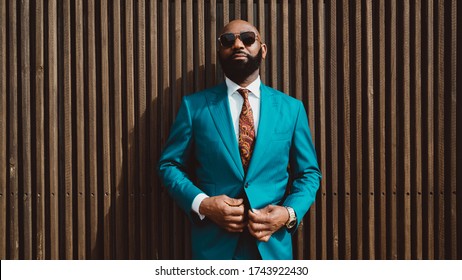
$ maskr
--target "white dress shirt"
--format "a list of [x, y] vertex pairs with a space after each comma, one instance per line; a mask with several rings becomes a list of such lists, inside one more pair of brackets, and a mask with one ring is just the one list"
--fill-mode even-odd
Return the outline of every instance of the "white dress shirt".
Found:
[[[238, 143], [239, 135], [239, 118], [242, 108], [244, 102], [244, 98], [236, 91], [241, 88], [243, 88], [229, 79], [230, 78], [225, 77], [225, 81], [227, 86], [227, 92], [231, 116], [236, 137]], [[254, 122], [255, 136], [257, 136], [258, 131], [258, 127], [260, 115], [260, 90], [261, 80], [259, 75], [253, 82], [246, 87], [250, 92], [248, 98], [252, 109]], [[201, 193], [194, 198], [192, 205], [192, 210], [199, 215], [200, 219], [204, 219], [206, 217], [199, 213], [199, 207], [201, 203], [208, 195]]]

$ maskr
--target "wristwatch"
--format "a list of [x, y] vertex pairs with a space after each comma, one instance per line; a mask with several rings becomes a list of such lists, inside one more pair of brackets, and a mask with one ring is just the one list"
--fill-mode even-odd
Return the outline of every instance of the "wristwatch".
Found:
[[289, 218], [285, 225], [288, 228], [286, 229], [290, 229], [292, 228], [296, 225], [297, 221], [296, 213], [295, 212], [293, 208], [288, 206], [284, 206], [287, 210], [289, 214]]

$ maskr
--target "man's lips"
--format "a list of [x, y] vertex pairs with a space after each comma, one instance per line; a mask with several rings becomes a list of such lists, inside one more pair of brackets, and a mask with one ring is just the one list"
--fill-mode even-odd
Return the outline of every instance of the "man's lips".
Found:
[[247, 59], [247, 54], [243, 53], [236, 53], [232, 55], [232, 59], [242, 60], [243, 59]]

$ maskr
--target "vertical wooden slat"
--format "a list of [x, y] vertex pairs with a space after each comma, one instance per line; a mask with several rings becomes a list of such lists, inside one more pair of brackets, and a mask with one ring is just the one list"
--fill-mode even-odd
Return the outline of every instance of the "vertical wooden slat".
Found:
[[[138, 6], [137, 17], [137, 30], [138, 34], [137, 43], [138, 48], [137, 53], [138, 58], [137, 69], [137, 76], [138, 86], [137, 90], [138, 98], [138, 110], [137, 114], [138, 124], [138, 144], [139, 148], [138, 155], [138, 163], [139, 174], [138, 172], [140, 190], [139, 191], [139, 222], [140, 256], [141, 259], [146, 259], [147, 251], [147, 244], [146, 225], [148, 222], [146, 219], [146, 211], [147, 207], [146, 202], [146, 151], [147, 153], [146, 144], [146, 107], [147, 109], [146, 100], [146, 34], [145, 11], [145, 1], [137, 1]], [[108, 174], [110, 171], [110, 166], [108, 166]], [[106, 111], [109, 113], [109, 106]], [[109, 127], [109, 119], [107, 119], [108, 125]], [[109, 140], [109, 130], [108, 133], [108, 142]], [[106, 97], [109, 98], [109, 92]]]
[[361, 2], [356, 2], [355, 7], [355, 30], [356, 34], [355, 43], [355, 62], [356, 66], [355, 77], [356, 113], [355, 111], [356, 117], [355, 121], [356, 125], [356, 157], [355, 155], [356, 163], [356, 191], [355, 195], [356, 199], [356, 246], [357, 250], [356, 259], [363, 259], [363, 206], [363, 164], [362, 166], [363, 157], [362, 116], [362, 51], [362, 11]]
[[[87, 82], [88, 86], [87, 100], [88, 104], [88, 146], [87, 150], [88, 154], [88, 181], [88, 188], [89, 192], [86, 196], [89, 202], [89, 242], [91, 250], [89, 254], [88, 254], [91, 259], [97, 259], [102, 257], [98, 251], [98, 193], [98, 163], [97, 120], [97, 102], [96, 59], [95, 8], [95, 0], [90, 0], [87, 5], [88, 20], [87, 21], [87, 30], [86, 32], [88, 40], [87, 46], [88, 52]], [[104, 239], [105, 249], [107, 242], [110, 240], [105, 235]]]
[[[170, 101], [170, 63], [168, 59], [170, 55], [170, 51], [169, 36], [170, 32], [169, 27], [169, 1], [162, 1], [162, 19], [161, 27], [162, 31], [161, 35], [162, 49], [162, 73], [161, 90], [162, 94], [161, 101], [161, 111], [164, 117], [162, 118], [164, 127], [161, 137], [161, 145], [163, 145], [167, 139], [169, 132], [169, 128], [165, 121], [168, 120], [171, 124], [169, 116], [168, 118], [170, 104], [169, 99]], [[162, 229], [161, 237], [162, 243], [162, 252], [163, 258], [172, 258], [172, 255], [170, 251], [170, 246], [174, 241], [170, 239], [171, 225], [171, 218], [166, 215], [162, 215], [162, 219], [161, 223]], [[169, 209], [170, 212], [171, 202], [170, 204], [165, 189], [162, 193], [162, 209]], [[203, 16], [203, 3], [198, 2], [198, 5], [202, 5], [202, 7], [198, 7], [198, 10], [201, 10]], [[198, 30], [204, 30], [202, 28]]]
[[[113, 6], [113, 21], [114, 25], [113, 34], [113, 76], [112, 80], [114, 93], [114, 110], [113, 114], [114, 124], [114, 153], [115, 157], [114, 164], [115, 192], [115, 224], [114, 228], [115, 230], [114, 243], [119, 245], [114, 247], [115, 252], [114, 257], [117, 259], [126, 259], [128, 250], [127, 237], [126, 210], [125, 203], [128, 191], [127, 191], [124, 183], [125, 179], [124, 167], [127, 159], [124, 155], [123, 140], [124, 135], [123, 128], [123, 117], [124, 115], [122, 94], [124, 93], [122, 86], [122, 72], [122, 39], [121, 28], [124, 23], [121, 17], [121, 1], [114, 1]], [[107, 251], [109, 244], [105, 243], [105, 255]]]
[[280, 50], [282, 53], [282, 63], [281, 67], [274, 67], [279, 69], [282, 73], [282, 86], [281, 90], [286, 94], [290, 94], [289, 89], [289, 73], [290, 69], [289, 58], [289, 17], [288, 4], [289, 6], [288, 0], [283, 0], [281, 4], [282, 6], [282, 49]]
[[197, 20], [197, 31], [198, 35], [197, 42], [197, 52], [196, 52], [198, 67], [195, 69], [199, 69], [197, 77], [198, 77], [198, 81], [195, 82], [196, 87], [195, 91], [199, 90], [204, 89], [205, 85], [205, 75], [204, 77], [205, 69], [205, 36], [203, 31], [205, 27], [204, 16], [204, 3], [201, 1], [197, 1], [197, 14], [195, 17]]
[[7, 170], [8, 166], [7, 161], [7, 154], [8, 149], [7, 144], [7, 121], [8, 123], [7, 114], [7, 82], [8, 84], [7, 75], [7, 33], [6, 26], [7, 18], [6, 1], [1, 1], [0, 4], [0, 152], [0, 161], [6, 164], [0, 168], [0, 259], [5, 260], [7, 256], [6, 250], [7, 246], [7, 214], [6, 216], [7, 208]]
[[457, 84], [457, 59], [455, 59], [457, 56], [457, 5], [456, 0], [451, 1], [451, 43], [450, 45], [451, 49], [450, 58], [451, 56], [450, 89], [450, 126], [449, 128], [450, 132], [450, 164], [449, 171], [450, 175], [449, 179], [450, 197], [450, 228], [451, 242], [450, 259], [457, 259], [458, 238], [457, 237], [457, 186], [456, 182], [457, 176], [457, 168], [456, 170], [457, 159], [456, 152], [457, 146], [456, 135], [457, 137], [456, 126], [456, 122], [457, 114], [456, 116]]
[[404, 30], [403, 35], [403, 50], [404, 54], [403, 69], [404, 74], [403, 81], [403, 94], [404, 134], [404, 185], [404, 191], [403, 195], [404, 199], [404, 222], [404, 259], [410, 259], [411, 253], [411, 228], [410, 197], [411, 193], [410, 168], [410, 155], [411, 151], [410, 144], [410, 69], [410, 6], [409, 1], [404, 1], [403, 22], [404, 20], [403, 26]]
[[387, 81], [386, 56], [385, 47], [387, 42], [385, 29], [386, 25], [386, 18], [385, 14], [386, 0], [380, 0], [379, 5], [379, 65], [379, 125], [380, 133], [379, 144], [379, 162], [380, 170], [378, 175], [380, 182], [380, 201], [379, 205], [380, 209], [379, 242], [380, 243], [379, 250], [379, 258], [383, 260], [387, 259], [387, 252], [388, 248], [387, 243], [387, 184], [389, 180], [386, 171], [387, 166], [386, 165], [387, 161], [386, 156], [386, 141], [387, 137], [386, 130], [386, 98], [387, 94], [386, 85]]
[[127, 176], [128, 190], [127, 194], [128, 198], [128, 258], [133, 260], [136, 256], [137, 244], [138, 239], [137, 235], [136, 214], [137, 202], [136, 195], [137, 197], [136, 179], [137, 175], [136, 168], [136, 158], [135, 113], [135, 95], [134, 42], [134, 37], [133, 0], [125, 0], [125, 36], [126, 66], [126, 116], [127, 150], [128, 154], [127, 163]]
[[[319, 26], [318, 48], [319, 53], [318, 57], [319, 61], [319, 72], [318, 76], [319, 82], [319, 125], [318, 127], [320, 136], [319, 143], [326, 143], [326, 114], [325, 110], [326, 106], [326, 86], [325, 43], [326, 38], [324, 20], [325, 22], [325, 16], [324, 1], [319, 0], [317, 14]], [[320, 191], [320, 201], [318, 198], [318, 202], [320, 207], [319, 211], [321, 224], [320, 235], [321, 240], [320, 245], [321, 249], [321, 259], [327, 259], [327, 239], [325, 238], [327, 235], [327, 195], [327, 188], [326, 179], [321, 181]], [[327, 168], [326, 163], [327, 156], [325, 144], [319, 147], [320, 155], [318, 159], [322, 175], [326, 172]]]
[[[193, 11], [193, 0], [186, 0], [186, 25], [185, 29], [186, 35], [186, 65], [185, 63], [186, 71], [186, 79], [183, 81], [186, 82], [185, 94], [191, 94], [194, 90], [194, 41], [193, 32], [194, 28]], [[190, 238], [191, 232], [191, 226], [188, 220], [185, 218], [186, 227], [185, 232], [186, 240], [186, 244], [184, 252], [185, 254], [185, 258], [190, 258], [192, 253], [191, 252], [191, 242]], [[223, 4], [224, 6], [226, 1], [225, 0]], [[223, 23], [226, 24], [227, 20]], [[157, 162], [157, 157], [155, 159]]]
[[269, 9], [270, 17], [270, 24], [269, 28], [271, 33], [269, 40], [269, 47], [268, 45], [270, 69], [271, 69], [269, 84], [271, 87], [278, 89], [278, 73], [276, 64], [277, 62], [277, 55], [278, 51], [277, 44], [277, 33], [278, 35], [277, 26], [277, 11], [276, 0], [271, 0]]
[[55, 0], [50, 0], [48, 3], [48, 92], [48, 112], [49, 136], [48, 156], [49, 158], [49, 191], [48, 195], [49, 203], [49, 237], [50, 243], [49, 247], [51, 259], [59, 259], [60, 242], [59, 229], [59, 214], [60, 212], [58, 200], [59, 190], [59, 183], [58, 178], [59, 170], [58, 165], [59, 161], [58, 142], [58, 53], [57, 30], [57, 4]]
[[[295, 37], [294, 35], [295, 47], [295, 61], [302, 61], [302, 30], [301, 32], [302, 24], [301, 14], [302, 8], [300, 0], [296, 0], [293, 4], [294, 16], [294, 29]], [[302, 101], [303, 80], [302, 71], [302, 63], [295, 63], [295, 69], [294, 73], [295, 81], [295, 86], [293, 92], [293, 96]], [[304, 221], [302, 220], [296, 236], [297, 252], [296, 259], [304, 259], [304, 255], [303, 248], [305, 247], [304, 242]]]
[[[22, 173], [22, 193], [23, 213], [21, 230], [22, 229], [24, 241], [21, 245], [24, 256], [22, 257], [25, 259], [32, 259], [32, 201], [31, 154], [31, 123], [30, 80], [30, 26], [29, 5], [29, 1], [21, 1], [20, 14], [21, 21], [20, 25], [21, 33], [21, 41], [20, 45], [21, 51], [21, 84], [20, 88], [21, 92], [21, 115], [19, 119], [21, 120], [22, 149], [22, 163], [20, 164]], [[19, 190], [21, 195], [21, 187]]]
[[[154, 169], [157, 165], [158, 157], [158, 148], [159, 144], [157, 134], [160, 128], [158, 116], [158, 80], [158, 61], [157, 46], [158, 42], [157, 7], [157, 0], [151, 0], [149, 3], [149, 19], [150, 33], [149, 38], [151, 48], [149, 66], [150, 64], [150, 77], [151, 93], [149, 102], [150, 114], [149, 130], [150, 148], [150, 167]], [[149, 186], [151, 189], [152, 194], [150, 203], [151, 215], [150, 227], [151, 237], [151, 248], [152, 254], [151, 258], [155, 259], [159, 259], [159, 244], [160, 240], [158, 232], [159, 220], [160, 213], [158, 209], [159, 200], [158, 181], [156, 177], [152, 175], [152, 185]], [[187, 35], [191, 43], [187, 46], [190, 53], [187, 58], [187, 63], [191, 68], [188, 68], [188, 77], [192, 77], [192, 4], [192, 0], [187, 0], [187, 21], [191, 27]], [[191, 78], [189, 85], [192, 87], [193, 82]]]
[[[266, 43], [265, 38], [266, 40], [265, 31], [265, 1], [263, 0], [258, 0], [257, 6], [258, 18], [258, 23], [254, 23], [255, 27], [256, 26], [260, 33], [261, 39], [263, 43]], [[266, 78], [265, 63], [263, 59], [260, 69], [260, 77], [262, 82], [266, 84]]]
[[350, 120], [351, 112], [351, 96], [350, 81], [351, 77], [350, 62], [350, 46], [349, 42], [350, 38], [350, 22], [349, 18], [350, 10], [350, 5], [348, 0], [344, 0], [342, 4], [343, 12], [343, 18], [342, 22], [343, 26], [343, 96], [344, 107], [343, 109], [343, 115], [344, 163], [344, 201], [343, 221], [344, 223], [344, 242], [345, 252], [343, 258], [348, 260], [351, 259], [352, 248], [351, 243], [351, 168], [350, 170], [351, 162], [351, 155], [350, 151], [351, 147], [351, 134], [350, 130], [351, 124]]
[[229, 17], [230, 17], [229, 13], [230, 11], [229, 4], [229, 0], [224, 0], [222, 1], [223, 3], [223, 26], [227, 24], [229, 21]]
[[[314, 12], [313, 1], [307, 1], [306, 6], [306, 30], [307, 60], [307, 83], [308, 81], [307, 90], [308, 108], [309, 124], [312, 136], [313, 143], [316, 145], [316, 124], [315, 111], [316, 113], [315, 97], [317, 92], [315, 88], [315, 46], [314, 23]], [[316, 259], [317, 239], [316, 231], [317, 223], [316, 225], [317, 204], [315, 200], [308, 213], [309, 217], [309, 259]], [[319, 150], [318, 146], [315, 147]]]
[[434, 248], [435, 244], [434, 237], [434, 206], [434, 182], [435, 184], [434, 175], [434, 164], [435, 160], [434, 147], [434, 82], [434, 35], [434, 7], [433, 0], [429, 0], [427, 3], [427, 35], [428, 39], [427, 56], [428, 60], [427, 65], [427, 117], [426, 121], [427, 125], [427, 141], [428, 145], [427, 150], [428, 155], [427, 160], [428, 164], [427, 169], [427, 202], [427, 245], [428, 251], [427, 259], [434, 259]]
[[372, 29], [373, 25], [373, 20], [372, 1], [368, 0], [366, 3], [366, 30], [367, 36], [366, 41], [367, 51], [366, 49], [367, 59], [367, 103], [367, 117], [368, 121], [367, 124], [368, 128], [367, 133], [368, 150], [367, 154], [368, 174], [368, 191], [367, 195], [368, 199], [368, 243], [368, 259], [375, 259], [375, 222], [376, 224], [375, 215], [375, 195], [376, 197], [375, 188], [375, 152], [374, 144], [375, 146], [374, 131], [375, 126], [374, 119], [374, 99], [375, 95], [374, 90], [373, 61], [373, 33]]
[[339, 258], [338, 206], [338, 154], [337, 113], [338, 109], [337, 98], [337, 18], [336, 1], [331, 1], [329, 6], [330, 34], [329, 41], [330, 39], [329, 68], [329, 73], [330, 109], [330, 115], [329, 119], [330, 125], [330, 156], [329, 160], [330, 164], [330, 172], [331, 178], [330, 182], [332, 211], [331, 221], [332, 231], [332, 257], [334, 260]]
[[71, 36], [72, 38], [71, 13], [72, 8], [70, 0], [65, 0], [63, 3], [63, 39], [64, 43], [63, 58], [63, 71], [64, 79], [63, 100], [63, 113], [64, 147], [63, 151], [64, 165], [64, 182], [65, 186], [64, 203], [64, 255], [66, 259], [73, 259], [74, 250], [73, 241], [74, 236], [73, 231], [73, 177], [72, 138], [72, 57]]
[[[216, 37], [217, 39], [216, 20], [216, 8], [217, 10], [216, 0], [210, 0], [209, 7], [209, 13], [210, 17], [209, 28], [210, 28], [209, 33], [210, 38], [208, 47], [209, 51], [210, 65], [206, 68], [208, 73], [207, 75], [208, 77], [207, 82], [207, 87], [210, 87], [216, 84], [216, 70], [217, 60], [216, 56], [217, 52], [217, 42]], [[181, 29], [177, 36], [179, 40], [176, 42], [181, 42]], [[181, 60], [181, 49], [176, 50]], [[181, 16], [177, 14], [176, 18], [181, 20]], [[182, 73], [177, 73], [180, 75]], [[181, 21], [180, 26], [181, 28]]]
[[391, 168], [390, 173], [391, 199], [390, 206], [390, 252], [389, 259], [398, 259], [397, 232], [397, 221], [398, 217], [397, 210], [397, 165], [398, 161], [397, 156], [397, 119], [396, 115], [397, 97], [397, 78], [396, 67], [397, 62], [396, 51], [397, 44], [396, 31], [397, 33], [396, 24], [396, 15], [397, 11], [396, 4], [396, 0], [392, 0], [390, 9], [391, 9], [390, 27], [391, 31], [390, 46], [390, 68], [391, 75], [390, 80], [390, 109], [391, 129], [390, 165]]
[[[181, 1], [175, 0], [174, 3], [174, 32], [173, 36], [174, 36], [173, 64], [172, 66], [174, 70], [172, 81], [173, 89], [171, 93], [173, 96], [172, 111], [174, 116], [176, 116], [182, 97], [181, 76], [181, 72], [182, 58], [181, 49], [183, 45], [181, 35]], [[173, 228], [173, 236], [177, 237], [173, 244], [173, 259], [180, 259], [183, 254], [184, 246], [185, 242], [181, 209], [175, 204], [173, 208], [174, 223], [172, 224]], [[213, 65], [206, 70], [210, 71], [207, 75], [209, 79], [213, 75], [212, 72]], [[215, 25], [211, 22], [210, 27], [211, 29], [215, 28]], [[212, 8], [210, 6], [210, 16], [213, 17]], [[215, 40], [211, 39], [211, 44], [212, 46]], [[207, 80], [210, 84], [210, 79]], [[212, 3], [209, 4], [212, 6]]]
[[[107, 0], [100, 1], [101, 40], [101, 83], [102, 129], [102, 143], [103, 147], [102, 162], [102, 175], [103, 183], [102, 181], [103, 199], [103, 225], [104, 247], [104, 254], [105, 256], [110, 254], [111, 237], [110, 232], [112, 228], [112, 219], [111, 210], [112, 206], [111, 175], [111, 134], [110, 129], [111, 125], [110, 118], [110, 98], [109, 63], [109, 59], [108, 16], [108, 4]], [[92, 199], [98, 201], [100, 191], [97, 190], [91, 195]], [[98, 228], [98, 223], [93, 225]], [[98, 217], [97, 212], [95, 216]]]
[[[45, 115], [44, 108], [45, 102], [44, 93], [44, 69], [45, 65], [44, 56], [44, 17], [43, 0], [36, 1], [35, 14], [35, 65], [34, 63], [35, 79], [34, 85], [35, 89], [35, 110], [36, 152], [35, 172], [36, 176], [35, 180], [36, 184], [36, 204], [34, 216], [36, 223], [35, 227], [36, 251], [35, 258], [41, 260], [45, 259], [46, 231], [46, 216], [45, 212], [46, 208], [45, 199], [45, 133], [44, 129]], [[1, 178], [0, 183], [1, 186]]]
[[84, 96], [84, 67], [83, 40], [83, 4], [81, 0], [75, 0], [75, 34], [75, 38], [76, 66], [75, 81], [76, 90], [75, 94], [76, 98], [76, 146], [77, 154], [76, 158], [77, 168], [77, 172], [76, 176], [77, 182], [77, 233], [77, 259], [85, 259], [86, 226], [85, 217], [86, 208], [85, 175], [85, 137]]
[[252, 24], [255, 25], [254, 18], [254, 11], [253, 7], [254, 3], [254, 0], [247, 0], [246, 3], [247, 17], [247, 21]]
[[416, 163], [415, 172], [415, 187], [416, 191], [415, 196], [415, 200], [416, 232], [415, 242], [416, 246], [416, 259], [422, 259], [423, 242], [422, 241], [422, 195], [422, 78], [421, 74], [422, 64], [421, 60], [422, 52], [421, 27], [422, 23], [421, 12], [421, 1], [417, 0], [415, 3], [415, 35], [415, 55], [414, 53], [415, 61], [414, 75], [415, 85], [415, 108], [416, 112], [415, 119], [415, 165]]
[[438, 259], [442, 260], [445, 259], [445, 246], [446, 238], [445, 221], [446, 213], [445, 209], [446, 205], [445, 198], [445, 170], [446, 168], [444, 159], [445, 141], [445, 104], [444, 100], [445, 90], [445, 30], [444, 26], [445, 18], [445, 0], [438, 0], [438, 13], [437, 32], [438, 36], [437, 47], [437, 97], [437, 103], [436, 108], [438, 116], [437, 119], [437, 137], [436, 141], [437, 145], [437, 159], [436, 164], [437, 168], [436, 172], [437, 176], [438, 195], [437, 193], [438, 212], [437, 223], [438, 237], [436, 245], [438, 252]]
[[18, 89], [17, 64], [18, 60], [17, 47], [17, 35], [16, 30], [17, 21], [16, 10], [17, 8], [16, 1], [10, 1], [9, 4], [9, 51], [10, 51], [9, 58], [9, 111], [9, 148], [8, 152], [9, 156], [8, 163], [9, 161], [9, 220], [9, 259], [19, 259], [19, 225], [18, 202], [19, 189], [18, 174], [18, 134], [18, 118], [17, 103]]
[[234, 19], [240, 19], [242, 18], [241, 9], [241, 1], [236, 1], [236, 0], [234, 1], [234, 5], [235, 9], [234, 10], [235, 14]]

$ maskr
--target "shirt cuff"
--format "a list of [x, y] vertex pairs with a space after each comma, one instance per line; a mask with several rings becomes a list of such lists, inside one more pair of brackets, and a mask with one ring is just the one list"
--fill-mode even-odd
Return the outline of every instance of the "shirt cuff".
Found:
[[206, 217], [200, 213], [199, 210], [200, 205], [204, 199], [209, 197], [209, 196], [203, 193], [199, 193], [194, 199], [191, 206], [192, 210], [193, 211], [198, 214], [199, 218], [202, 220]]

